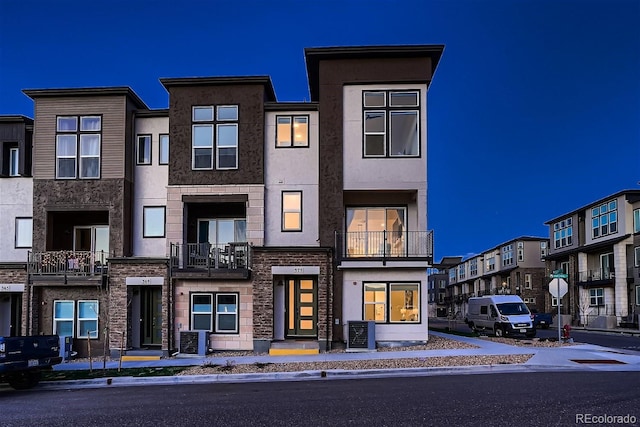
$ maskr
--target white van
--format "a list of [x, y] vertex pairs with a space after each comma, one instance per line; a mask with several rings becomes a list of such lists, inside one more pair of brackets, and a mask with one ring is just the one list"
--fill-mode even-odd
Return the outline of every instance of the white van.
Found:
[[523, 334], [530, 338], [536, 336], [536, 329], [533, 322], [533, 316], [525, 304], [519, 296], [515, 295], [491, 295], [482, 297], [473, 297], [468, 299], [468, 311], [465, 317], [465, 323], [475, 332], [479, 330], [491, 330], [497, 337], [509, 334]]

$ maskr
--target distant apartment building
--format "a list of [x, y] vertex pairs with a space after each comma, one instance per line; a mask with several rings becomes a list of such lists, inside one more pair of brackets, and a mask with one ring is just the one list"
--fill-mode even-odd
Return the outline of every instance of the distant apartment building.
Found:
[[278, 102], [269, 76], [161, 78], [169, 97], [168, 109], [151, 110], [130, 87], [109, 87], [23, 90], [34, 102], [34, 119], [18, 116], [0, 117], [1, 170], [0, 179], [0, 229], [6, 238], [0, 244], [0, 331], [7, 335], [56, 333], [84, 343], [75, 347], [79, 354], [117, 354], [122, 350], [155, 350], [167, 354], [182, 350], [190, 333], [204, 333], [208, 349], [269, 351], [275, 342], [304, 340], [323, 350], [348, 339], [350, 321], [373, 321], [376, 342], [427, 341], [428, 293], [425, 271], [432, 266], [433, 234], [427, 227], [427, 92], [444, 48], [440, 45], [309, 48], [305, 52], [311, 102]]
[[449, 282], [449, 268], [462, 263], [463, 257], [443, 257], [440, 262], [434, 264], [432, 268], [428, 270], [428, 285], [429, 317], [443, 317], [449, 315], [449, 308], [446, 302], [447, 290]]
[[445, 302], [451, 315], [463, 318], [467, 311], [469, 297], [497, 294], [518, 294], [529, 307], [539, 309], [544, 306], [548, 283], [544, 258], [547, 254], [548, 248], [548, 239], [539, 237], [523, 236], [503, 243], [480, 254], [470, 257], [448, 269], [449, 281]]
[[[561, 301], [561, 313], [569, 316], [573, 324], [588, 325], [596, 327], [611, 328], [619, 326], [638, 326], [638, 316], [640, 312], [640, 190], [623, 190], [545, 222], [549, 227], [550, 250], [546, 258], [549, 271], [561, 270], [568, 275], [568, 292]], [[546, 308], [555, 310], [558, 302], [553, 298], [549, 298]]]

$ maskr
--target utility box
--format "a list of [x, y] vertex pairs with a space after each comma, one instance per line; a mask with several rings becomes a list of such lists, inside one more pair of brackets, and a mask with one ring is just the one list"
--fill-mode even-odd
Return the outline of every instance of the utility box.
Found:
[[355, 352], [358, 351], [376, 351], [375, 332], [375, 321], [348, 321], [347, 351]]
[[188, 354], [204, 356], [209, 352], [209, 332], [200, 330], [198, 331], [180, 331], [180, 342], [179, 346], [181, 354]]
[[69, 336], [59, 336], [59, 356], [65, 361], [70, 360], [76, 354], [73, 350], [73, 337]]

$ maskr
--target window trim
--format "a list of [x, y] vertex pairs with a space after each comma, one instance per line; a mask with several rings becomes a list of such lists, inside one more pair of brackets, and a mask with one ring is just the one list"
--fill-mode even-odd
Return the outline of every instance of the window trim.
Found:
[[[153, 153], [152, 144], [152, 134], [138, 134], [136, 138], [136, 165], [152, 165], [152, 151]], [[141, 154], [143, 154], [141, 148], [141, 140], [143, 139], [149, 142], [145, 143], [144, 151], [148, 151], [148, 160], [142, 159], [141, 161]]]
[[[142, 222], [143, 238], [166, 238], [166, 206], [156, 205], [150, 205], [148, 206], [143, 206], [143, 217]], [[147, 210], [159, 210], [162, 209], [162, 216], [163, 220], [162, 225], [162, 234], [148, 234], [147, 221]]]
[[[208, 332], [213, 331], [214, 311], [214, 292], [191, 292], [190, 295], [189, 314], [190, 326], [190, 330], [204, 330], [202, 329], [196, 329], [194, 319], [194, 315], [209, 315], [209, 329], [203, 329]], [[210, 298], [210, 303], [211, 307], [210, 311], [194, 311], [194, 296], [206, 296]]]
[[20, 166], [19, 147], [9, 147], [8, 151], [9, 155], [9, 162], [8, 177], [16, 177], [20, 176]]
[[[15, 217], [14, 240], [14, 249], [25, 249], [32, 248], [33, 242], [33, 217]], [[20, 244], [19, 233], [22, 229], [19, 224], [23, 221], [27, 221], [27, 219], [30, 223], [29, 231], [31, 235], [30, 244], [27, 246]]]
[[[310, 136], [310, 115], [290, 114], [292, 115], [275, 115], [275, 149], [286, 148], [309, 148], [310, 144], [309, 140]], [[295, 120], [302, 118], [306, 120], [306, 129], [305, 144], [296, 144], [295, 137]], [[289, 127], [289, 139], [287, 145], [283, 144], [279, 144], [279, 119], [288, 117], [289, 121], [288, 125]]]
[[[53, 334], [60, 335], [58, 331], [58, 322], [64, 321], [65, 322], [71, 321], [72, 323], [71, 332], [72, 330], [72, 337], [74, 337], [76, 332], [76, 324], [75, 320], [76, 316], [76, 311], [75, 300], [54, 300], [53, 303], [52, 324], [52, 328]], [[71, 317], [59, 317], [61, 318], [56, 317], [56, 306], [60, 303], [71, 303], [72, 308], [73, 312]]]
[[[421, 127], [422, 109], [422, 90], [414, 88], [413, 89], [363, 90], [361, 103], [362, 115], [362, 158], [418, 158], [422, 157], [422, 144]], [[402, 114], [410, 113], [416, 115], [416, 124], [417, 154], [393, 154], [392, 149], [393, 138], [392, 137], [392, 116], [399, 113]], [[383, 154], [367, 154], [367, 135], [368, 136], [383, 135], [384, 145]], [[377, 114], [382, 113], [384, 120], [384, 131], [367, 131], [366, 126], [366, 117], [368, 113]], [[405, 105], [391, 105], [391, 99], [394, 94], [407, 94], [413, 92], [416, 96], [417, 105], [413, 106]], [[366, 105], [367, 94], [384, 94], [384, 99], [383, 106], [373, 105]]]
[[[240, 304], [240, 299], [239, 292], [214, 292], [214, 300], [213, 309], [215, 318], [214, 319], [213, 332], [217, 334], [239, 334]], [[228, 312], [218, 311], [219, 300], [217, 299], [221, 296], [233, 296], [235, 299], [235, 305], [236, 309], [235, 312]], [[230, 315], [235, 315], [234, 329], [232, 330], [220, 329], [219, 324], [220, 324], [219, 317], [221, 314]]]
[[589, 306], [592, 307], [600, 307], [605, 305], [605, 299], [604, 288], [590, 288], [589, 291], [589, 299], [590, 297]]
[[[425, 308], [422, 303], [422, 283], [419, 281], [363, 281], [362, 292], [362, 320], [373, 320], [378, 324], [403, 325], [413, 325], [422, 324], [422, 315]], [[416, 315], [418, 320], [392, 320], [392, 312], [393, 308], [391, 302], [392, 287], [396, 287], [415, 285], [417, 294], [411, 307], [415, 307], [416, 300], [418, 306]], [[381, 301], [366, 302], [367, 285], [383, 285], [385, 294], [385, 299], [382, 303]], [[382, 305], [384, 308], [384, 321], [378, 321], [374, 319], [366, 319], [366, 309], [367, 305]], [[406, 307], [406, 301], [403, 307]]]
[[[88, 299], [82, 299], [77, 301], [76, 320], [77, 320], [76, 325], [77, 330], [75, 331], [76, 335], [76, 338], [91, 339], [99, 339], [99, 300], [95, 299], [92, 300]], [[95, 313], [95, 318], [91, 317], [80, 317], [81, 312], [80, 307], [81, 303], [95, 303], [97, 308], [97, 313]], [[81, 321], [96, 321], [96, 330], [89, 335], [81, 335]]]
[[[303, 232], [303, 192], [298, 190], [283, 190], [281, 193], [281, 232]], [[285, 195], [295, 195], [299, 195], [299, 209], [285, 209]], [[286, 222], [285, 217], [289, 214], [295, 214], [296, 212], [299, 216], [299, 228], [286, 228]]]
[[[239, 127], [237, 122], [228, 121], [223, 123], [217, 123], [215, 126], [215, 131], [214, 142], [216, 158], [215, 170], [234, 170], [238, 169], [238, 151], [239, 143], [238, 138]], [[233, 145], [229, 145], [221, 146], [220, 142], [219, 130], [223, 127], [235, 128], [234, 140]], [[220, 153], [222, 149], [233, 149], [235, 162], [234, 166], [224, 167], [220, 166], [220, 161], [221, 157]]]
[[[158, 165], [169, 165], [169, 134], [159, 134], [159, 150]], [[164, 157], [166, 157], [166, 161], [162, 161]], [[166, 144], [163, 144], [163, 141], [166, 141]]]
[[[195, 329], [194, 320], [194, 315], [208, 315], [210, 329], [205, 330], [212, 334], [225, 335], [238, 335], [240, 332], [240, 292], [221, 292], [215, 291], [213, 292], [190, 292], [189, 309], [189, 324], [191, 330], [204, 330], [202, 329]], [[218, 298], [221, 296], [233, 296], [235, 299], [236, 312], [230, 312], [218, 311]], [[195, 296], [206, 296], [210, 298], [211, 310], [209, 311], [194, 311], [193, 301]], [[219, 328], [219, 315], [222, 314], [230, 315], [231, 314], [235, 315], [234, 330], [223, 330]]]
[[[98, 114], [88, 114], [86, 115], [60, 116], [56, 116], [55, 149], [55, 180], [72, 180], [76, 179], [89, 180], [97, 180], [101, 179], [102, 149], [103, 116]], [[59, 155], [59, 145], [62, 137], [69, 137], [74, 136], [75, 149], [74, 154], [63, 156]], [[83, 153], [83, 136], [96, 136], [98, 147], [97, 154], [87, 154]], [[74, 168], [72, 176], [60, 176], [60, 159], [74, 159]], [[83, 172], [84, 161], [90, 159], [97, 159], [97, 168], [95, 176], [85, 176]], [[98, 129], [82, 129], [83, 119], [98, 119]], [[61, 120], [66, 119], [74, 120], [74, 129], [60, 129]]]

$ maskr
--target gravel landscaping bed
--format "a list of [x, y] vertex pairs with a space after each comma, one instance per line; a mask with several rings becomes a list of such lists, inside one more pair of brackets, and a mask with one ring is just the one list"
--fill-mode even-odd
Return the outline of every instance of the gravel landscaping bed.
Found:
[[[256, 354], [249, 352], [218, 352], [209, 356], [218, 358], [226, 356], [227, 360], [224, 365], [217, 365], [207, 362], [201, 366], [194, 366], [183, 371], [178, 375], [200, 375], [225, 373], [230, 374], [255, 373], [294, 372], [311, 370], [316, 371], [339, 370], [364, 370], [410, 368], [486, 365], [515, 364], [522, 364], [529, 360], [533, 355], [463, 356], [429, 357], [368, 360], [352, 361], [311, 362], [281, 363], [265, 363], [239, 364], [232, 358], [236, 357]], [[477, 346], [450, 339], [431, 335], [427, 344], [402, 347], [388, 347], [378, 348], [377, 352], [394, 351], [433, 350], [445, 350], [478, 348]], [[503, 341], [507, 344], [517, 345], [512, 338], [491, 338], [486, 339]], [[344, 349], [336, 349], [329, 351], [333, 353], [344, 352]], [[544, 342], [532, 341], [533, 345], [538, 345]]]

